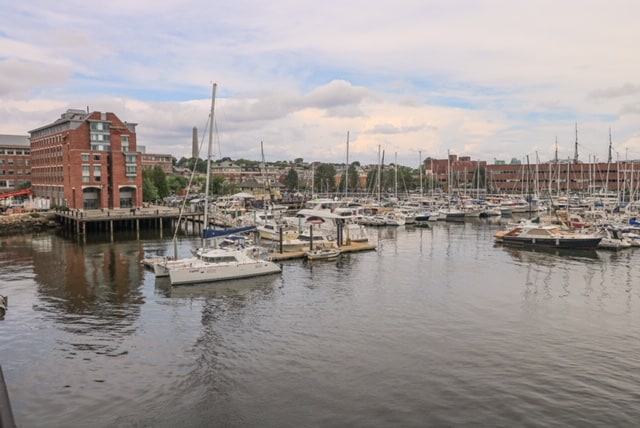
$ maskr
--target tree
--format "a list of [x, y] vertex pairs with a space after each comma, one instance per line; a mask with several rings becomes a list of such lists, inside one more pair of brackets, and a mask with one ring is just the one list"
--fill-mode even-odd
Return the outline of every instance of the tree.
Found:
[[299, 178], [297, 173], [294, 168], [290, 168], [284, 180], [284, 184], [288, 189], [293, 190], [298, 189], [299, 185]]
[[167, 177], [167, 183], [170, 194], [174, 194], [183, 189], [187, 186], [188, 182], [187, 178], [177, 174], [172, 174]]
[[154, 185], [157, 190], [157, 199], [165, 198], [170, 195], [169, 187], [168, 187], [166, 174], [161, 166], [157, 165], [151, 170], [150, 177]]
[[157, 189], [154, 184], [151, 177], [150, 170], [143, 170], [143, 201], [148, 202], [153, 201], [158, 199], [158, 193]]
[[210, 180], [209, 186], [210, 194], [217, 195], [221, 195], [226, 193], [224, 193], [225, 189], [225, 185], [224, 187], [225, 182], [224, 177], [220, 176], [213, 176]]
[[335, 180], [336, 171], [332, 164], [326, 164], [324, 163], [319, 165], [315, 172], [314, 183], [315, 190], [327, 192], [332, 192], [336, 191]]
[[[352, 191], [356, 191], [359, 186], [359, 175], [358, 171], [356, 167], [356, 161], [355, 163], [350, 164], [348, 170], [348, 189], [346, 190]], [[339, 187], [339, 191], [344, 192], [345, 190], [345, 173], [342, 173], [340, 179]]]

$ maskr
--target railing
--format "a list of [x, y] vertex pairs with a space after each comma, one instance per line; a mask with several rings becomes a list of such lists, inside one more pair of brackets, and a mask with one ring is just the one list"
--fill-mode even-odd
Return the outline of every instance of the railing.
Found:
[[0, 428], [12, 428], [16, 427], [13, 415], [8, 393], [2, 372], [2, 368], [0, 366]]

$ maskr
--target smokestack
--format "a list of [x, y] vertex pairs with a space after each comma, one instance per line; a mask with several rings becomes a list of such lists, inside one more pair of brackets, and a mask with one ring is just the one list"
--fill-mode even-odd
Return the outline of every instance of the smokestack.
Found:
[[198, 132], [197, 127], [196, 126], [193, 127], [192, 138], [192, 157], [194, 158], [198, 158], [199, 156]]

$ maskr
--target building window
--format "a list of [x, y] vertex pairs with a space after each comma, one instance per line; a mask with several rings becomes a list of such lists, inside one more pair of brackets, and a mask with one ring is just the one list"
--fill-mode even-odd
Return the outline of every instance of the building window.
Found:
[[129, 152], [129, 136], [127, 135], [123, 135], [121, 136], [122, 150], [124, 152]]
[[101, 155], [99, 154], [94, 154], [93, 159], [95, 161], [100, 162], [101, 158]]
[[82, 161], [84, 162], [88, 162], [89, 160], [89, 154], [84, 154], [83, 152], [82, 157]]
[[110, 124], [107, 122], [90, 122], [90, 127], [91, 131], [100, 131], [109, 132], [110, 128]]
[[110, 151], [110, 145], [108, 144], [91, 144], [91, 150], [96, 151]]
[[82, 182], [86, 182], [84, 183], [90, 182], [90, 166], [88, 165], [82, 165]]
[[137, 169], [136, 165], [126, 165], [126, 175], [129, 176], [136, 176], [137, 174]]

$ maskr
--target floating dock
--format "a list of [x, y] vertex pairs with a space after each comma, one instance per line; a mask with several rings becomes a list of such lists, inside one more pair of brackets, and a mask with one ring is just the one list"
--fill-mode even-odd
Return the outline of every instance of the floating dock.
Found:
[[[278, 253], [277, 252], [269, 254], [269, 259], [274, 262], [287, 260], [300, 259], [304, 258], [304, 254], [309, 250], [305, 250], [301, 251], [297, 251]], [[368, 243], [364, 243], [356, 242], [348, 245], [344, 245], [339, 247], [342, 253], [349, 253], [367, 251], [372, 251], [376, 249], [375, 245]]]

